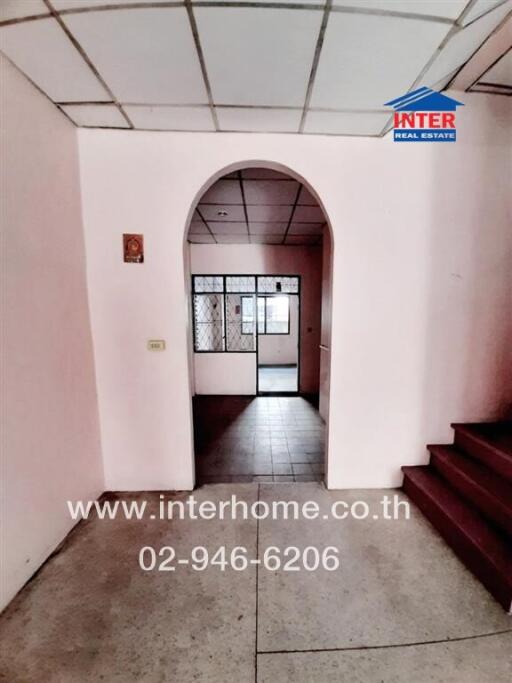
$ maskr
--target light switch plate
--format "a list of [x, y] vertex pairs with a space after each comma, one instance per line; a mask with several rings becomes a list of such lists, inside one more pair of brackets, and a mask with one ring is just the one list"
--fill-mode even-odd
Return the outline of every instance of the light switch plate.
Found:
[[166, 347], [165, 340], [148, 340], [147, 345], [148, 350], [151, 351], [164, 351]]

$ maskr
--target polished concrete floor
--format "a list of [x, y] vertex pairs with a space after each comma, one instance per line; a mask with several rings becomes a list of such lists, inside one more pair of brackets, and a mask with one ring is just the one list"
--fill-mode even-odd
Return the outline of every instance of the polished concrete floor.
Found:
[[198, 483], [226, 483], [312, 481], [322, 481], [324, 473], [324, 448], [325, 426], [315, 406], [302, 397], [197, 396], [194, 400], [194, 416], [196, 475]]
[[258, 383], [259, 391], [264, 392], [298, 392], [298, 370], [297, 366], [258, 366]]
[[[10, 683], [246, 683], [255, 681], [261, 683], [509, 683], [512, 678], [512, 621], [413, 507], [411, 520], [373, 520], [384, 491], [328, 491], [319, 483], [206, 485], [194, 492], [199, 501], [228, 501], [232, 494], [245, 501], [315, 500], [321, 508], [317, 521], [251, 520], [185, 520], [101, 521], [96, 518], [81, 524], [0, 617], [0, 680]], [[203, 572], [179, 565], [174, 572], [141, 571], [137, 559], [141, 546], [173, 546], [180, 558], [200, 544], [212, 553], [220, 546], [246, 546], [250, 557], [262, 558], [267, 547], [338, 546], [341, 565], [337, 571], [272, 571], [254, 565], [243, 571], [210, 567]], [[372, 512], [366, 521], [324, 519], [333, 501], [365, 500]], [[157, 508], [159, 496], [155, 493], [144, 496]], [[187, 494], [175, 493], [172, 499], [183, 500]], [[143, 493], [127, 497], [142, 500]]]

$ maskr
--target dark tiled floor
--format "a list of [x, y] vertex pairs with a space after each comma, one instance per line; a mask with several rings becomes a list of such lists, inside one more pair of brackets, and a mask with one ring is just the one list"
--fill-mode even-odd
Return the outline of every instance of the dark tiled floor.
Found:
[[197, 483], [240, 482], [267, 482], [322, 481], [324, 473], [324, 424], [315, 406], [303, 397], [267, 397], [199, 396], [194, 398], [194, 418]]

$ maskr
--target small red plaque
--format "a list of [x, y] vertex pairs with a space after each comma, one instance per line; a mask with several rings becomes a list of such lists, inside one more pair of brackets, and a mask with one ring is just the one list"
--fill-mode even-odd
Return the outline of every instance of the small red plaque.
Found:
[[144, 263], [144, 249], [143, 234], [123, 234], [124, 263]]

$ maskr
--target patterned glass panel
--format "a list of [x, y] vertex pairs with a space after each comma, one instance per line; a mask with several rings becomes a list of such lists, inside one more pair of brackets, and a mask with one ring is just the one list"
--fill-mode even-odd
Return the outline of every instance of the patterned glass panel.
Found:
[[202, 276], [193, 276], [194, 284], [194, 292], [223, 292], [223, 276]]
[[196, 294], [194, 297], [194, 329], [195, 351], [215, 351], [220, 352], [224, 351], [223, 326], [223, 294]]
[[241, 292], [254, 293], [256, 290], [256, 278], [253, 276], [226, 276], [226, 292]]
[[258, 292], [261, 293], [299, 293], [299, 278], [291, 276], [260, 276], [257, 278]]
[[246, 301], [244, 307], [246, 318], [244, 323], [242, 312], [242, 299], [250, 299], [254, 300], [254, 297], [243, 297], [238, 294], [226, 294], [226, 345], [228, 351], [255, 351], [254, 316], [252, 320], [250, 333], [243, 333], [242, 328], [247, 326], [248, 321], [247, 318], [248, 306]]

